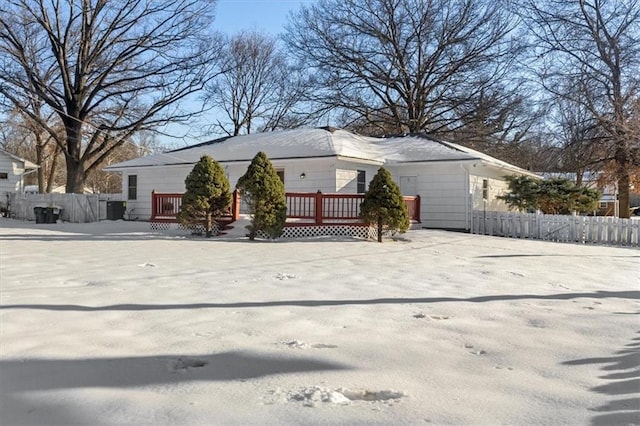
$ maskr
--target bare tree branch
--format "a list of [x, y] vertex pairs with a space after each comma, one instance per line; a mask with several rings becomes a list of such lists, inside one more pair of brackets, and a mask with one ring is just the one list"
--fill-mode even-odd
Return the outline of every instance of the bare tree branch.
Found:
[[544, 88], [554, 97], [589, 112], [590, 118], [600, 130], [600, 137], [588, 139], [580, 143], [584, 151], [586, 142], [600, 145], [589, 151], [595, 156], [590, 160], [591, 164], [605, 165], [611, 160], [616, 173], [621, 217], [629, 217], [630, 188], [632, 179], [631, 171], [637, 160], [636, 153], [640, 148], [640, 134], [633, 123], [638, 119], [634, 109], [640, 97], [640, 0], [526, 0], [520, 10], [535, 41], [536, 50], [537, 72]]
[[482, 91], [490, 91], [493, 86], [507, 76], [518, 48], [513, 31], [517, 24], [503, 6], [507, 1], [481, 2], [470, 0], [323, 0], [304, 8], [291, 19], [285, 40], [301, 61], [313, 70], [317, 89], [313, 100], [319, 109], [334, 111], [342, 110], [354, 120], [402, 132], [426, 132], [434, 134], [446, 134], [462, 125], [457, 112], [472, 104]]
[[[82, 192], [87, 176], [115, 150], [119, 149], [137, 131], [150, 130], [168, 123], [187, 120], [194, 114], [181, 109], [179, 104], [192, 94], [201, 90], [214, 73], [219, 53], [218, 40], [211, 28], [214, 0], [165, 0], [152, 2], [137, 0], [110, 1], [101, 0], [6, 0], [0, 8], [0, 98], [34, 118], [25, 107], [23, 99], [36, 98], [64, 124], [64, 134], [56, 140], [65, 155], [67, 174], [67, 192]], [[42, 127], [51, 134], [50, 123], [41, 122]]]

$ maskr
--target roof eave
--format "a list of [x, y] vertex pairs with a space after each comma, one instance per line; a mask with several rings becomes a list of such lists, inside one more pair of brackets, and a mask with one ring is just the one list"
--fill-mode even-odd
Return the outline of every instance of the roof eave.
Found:
[[496, 162], [489, 161], [482, 159], [481, 162], [486, 165], [492, 166], [500, 169], [507, 170], [523, 175], [525, 175], [539, 179], [542, 179], [542, 177], [534, 173], [516, 166], [512, 165], [508, 163]]

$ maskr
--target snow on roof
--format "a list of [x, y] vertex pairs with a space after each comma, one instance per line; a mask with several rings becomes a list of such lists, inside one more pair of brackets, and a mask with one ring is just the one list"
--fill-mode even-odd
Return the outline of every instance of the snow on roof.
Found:
[[251, 161], [259, 151], [264, 151], [270, 160], [324, 157], [341, 157], [384, 162], [384, 158], [373, 143], [375, 139], [362, 136], [342, 130], [332, 129], [314, 128], [316, 129], [299, 129], [259, 133], [220, 139], [168, 152], [155, 154], [111, 165], [104, 170], [117, 170], [124, 168], [165, 165], [192, 164], [198, 161], [202, 155], [209, 155], [219, 162], [246, 161]]
[[380, 164], [391, 163], [480, 160], [496, 166], [529, 173], [510, 164], [465, 147], [448, 142], [440, 141], [421, 135], [415, 135], [381, 138], [369, 137], [334, 128], [316, 128], [312, 129], [298, 129], [261, 133], [232, 137], [226, 137], [185, 148], [151, 155], [111, 165], [104, 170], [117, 171], [125, 168], [196, 163], [202, 155], [209, 155], [219, 162], [251, 161], [258, 151], [264, 151], [270, 160], [327, 157], [336, 157], [375, 162]]

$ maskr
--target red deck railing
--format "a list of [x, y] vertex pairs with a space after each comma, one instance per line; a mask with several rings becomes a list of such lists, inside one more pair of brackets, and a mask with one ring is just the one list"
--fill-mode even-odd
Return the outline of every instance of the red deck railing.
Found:
[[[364, 194], [329, 194], [320, 192], [312, 193], [302, 193], [286, 192], [287, 218], [297, 220], [286, 224], [293, 226], [300, 226], [312, 224], [317, 225], [325, 223], [338, 224], [342, 223], [351, 224], [359, 222], [360, 206], [364, 198]], [[180, 209], [183, 194], [177, 193], [160, 193], [153, 191], [152, 196], [152, 222], [177, 222], [176, 215]], [[420, 196], [404, 196], [403, 198], [407, 206], [410, 219], [416, 222], [420, 222]], [[240, 209], [240, 197], [238, 191], [234, 191], [232, 205], [226, 219], [233, 221], [239, 219]]]
[[[333, 223], [342, 221], [354, 222], [359, 220], [360, 209], [360, 205], [364, 199], [364, 194], [326, 194], [321, 192], [313, 193], [298, 193], [286, 192], [287, 206], [287, 217], [294, 219], [302, 219], [313, 220], [314, 224], [321, 224], [328, 220]], [[403, 196], [404, 200], [408, 208], [410, 219], [420, 223], [420, 196]]]
[[[159, 193], [152, 190], [152, 207], [151, 222], [158, 222], [177, 223], [176, 215], [180, 210], [183, 194], [181, 193]], [[233, 191], [233, 196], [232, 203], [227, 214], [221, 218], [228, 221], [234, 221], [238, 220], [240, 213], [240, 198], [237, 191]]]

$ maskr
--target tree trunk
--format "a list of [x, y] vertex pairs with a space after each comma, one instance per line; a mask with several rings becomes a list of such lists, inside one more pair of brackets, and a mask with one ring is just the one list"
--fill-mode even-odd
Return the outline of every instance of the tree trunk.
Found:
[[382, 242], [383, 225], [383, 221], [381, 217], [380, 218], [379, 216], [377, 225], [378, 231], [378, 242]]
[[47, 184], [45, 192], [49, 193], [52, 191], [55, 178], [55, 173], [57, 168], [58, 158], [61, 151], [59, 147], [56, 147], [51, 160], [50, 168], [48, 176]]
[[69, 118], [65, 123], [65, 128], [67, 140], [67, 149], [65, 153], [67, 175], [66, 190], [67, 193], [83, 193], [84, 189], [86, 176], [84, 168], [84, 162], [81, 160], [82, 156], [82, 122], [78, 119]]
[[622, 165], [619, 165], [618, 178], [617, 182], [618, 190], [618, 194], [619, 218], [630, 218], [630, 179], [629, 172], [628, 168]]
[[212, 235], [212, 226], [213, 224], [212, 217], [211, 213], [207, 213], [206, 216], [205, 225], [205, 229], [206, 233], [205, 234], [207, 238], [210, 238]]
[[40, 140], [37, 140], [36, 149], [36, 164], [40, 167], [37, 169], [38, 193], [46, 193], [45, 182], [45, 174], [43, 156], [44, 146], [40, 144]]
[[85, 181], [84, 176], [84, 171], [82, 165], [77, 161], [70, 159], [67, 155], [66, 160], [67, 180], [65, 189], [67, 193], [76, 193], [80, 194], [84, 192]]

